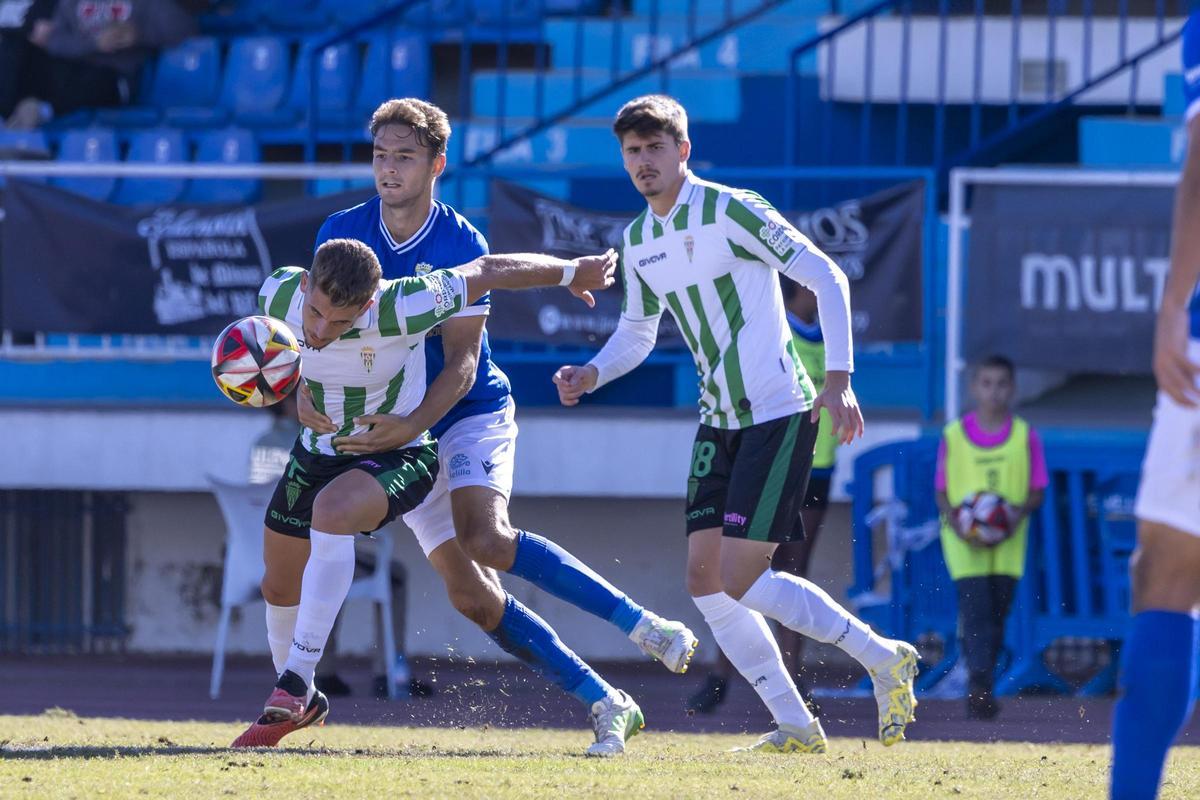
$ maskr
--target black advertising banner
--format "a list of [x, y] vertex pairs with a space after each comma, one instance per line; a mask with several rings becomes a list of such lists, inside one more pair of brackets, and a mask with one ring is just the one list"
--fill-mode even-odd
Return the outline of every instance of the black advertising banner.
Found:
[[[624, 228], [636, 215], [619, 216], [583, 209], [504, 181], [496, 181], [492, 184], [489, 211], [489, 245], [491, 252], [539, 252], [566, 258], [595, 254], [620, 245]], [[596, 307], [591, 309], [562, 289], [510, 292], [494, 298], [488, 325], [489, 335], [496, 339], [581, 345], [601, 345], [616, 328], [622, 304], [622, 287], [619, 283], [606, 291], [595, 293]], [[684, 349], [686, 344], [673, 321], [664, 314], [658, 334], [658, 347]]]
[[[794, 224], [842, 267], [850, 279], [856, 342], [889, 342], [919, 340], [922, 334], [922, 305], [921, 272], [924, 196], [923, 182], [914, 182], [893, 187], [864, 198], [813, 211], [785, 214]], [[492, 186], [489, 233], [492, 252], [536, 251], [567, 257], [597, 253], [620, 244], [622, 231], [635, 215], [619, 216], [582, 209], [513, 184], [498, 181]], [[509, 293], [495, 300], [488, 328], [496, 338], [581, 345], [599, 344], [616, 328], [623, 293], [619, 286], [597, 295], [597, 307], [590, 310], [561, 290]], [[669, 315], [664, 314], [658, 341], [660, 346], [682, 348], [686, 345]]]
[[1110, 374], [1146, 374], [1150, 372], [1155, 312], [1161, 299], [1169, 263], [1170, 226], [1174, 189], [1157, 187], [1077, 186], [998, 186], [982, 184], [974, 188], [964, 311], [964, 356], [973, 361], [992, 353], [1005, 354], [1022, 366]]
[[278, 265], [310, 265], [315, 235], [327, 215], [362, 201], [369, 194], [364, 191], [247, 206], [172, 205], [139, 210], [97, 202], [50, 186], [10, 180], [5, 195], [4, 235], [0, 244], [0, 316], [6, 328], [19, 332], [162, 334], [216, 334], [233, 318], [257, 313], [257, 293], [266, 275]]

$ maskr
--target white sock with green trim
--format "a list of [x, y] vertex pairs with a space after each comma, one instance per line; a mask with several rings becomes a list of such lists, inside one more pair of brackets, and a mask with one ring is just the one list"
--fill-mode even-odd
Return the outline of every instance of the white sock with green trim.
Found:
[[825, 591], [806, 579], [787, 573], [767, 569], [740, 600], [742, 604], [780, 622], [787, 627], [815, 640], [836, 645], [869, 670], [875, 669], [895, 655], [895, 647], [890, 641], [876, 634], [865, 624], [832, 599]]
[[302, 577], [301, 596], [293, 637], [285, 668], [297, 674], [303, 679], [311, 694], [315, 668], [321, 657], [338, 614], [352, 584], [355, 565], [355, 541], [353, 535], [335, 535], [312, 529], [310, 537], [311, 546], [310, 555]]
[[739, 673], [751, 684], [771, 713], [777, 724], [803, 729], [815, 719], [797, 691], [792, 678], [784, 666], [777, 641], [762, 615], [746, 608], [724, 592], [692, 598], [708, 623], [719, 646]]

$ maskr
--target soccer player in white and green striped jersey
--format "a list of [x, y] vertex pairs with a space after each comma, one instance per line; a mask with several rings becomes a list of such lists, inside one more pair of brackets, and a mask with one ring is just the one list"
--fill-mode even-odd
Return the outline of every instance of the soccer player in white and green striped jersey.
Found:
[[[437, 447], [425, 431], [395, 450], [364, 455], [338, 453], [332, 438], [368, 430], [378, 415], [411, 413], [425, 394], [424, 338], [428, 331], [492, 290], [562, 285], [592, 305], [590, 290], [605, 288], [614, 281], [615, 254], [566, 261], [540, 255], [484, 256], [457, 268], [436, 270], [424, 276], [383, 281], [379, 260], [368, 245], [353, 239], [329, 239], [317, 249], [311, 270], [281, 268], [266, 279], [260, 294], [261, 311], [287, 324], [303, 349], [303, 376], [317, 407], [338, 429], [335, 434], [303, 429], [268, 506], [265, 522], [263, 594], [269, 600], [290, 588], [282, 565], [292, 551], [280, 548], [290, 535], [309, 538], [297, 604], [290, 607], [292, 617], [276, 637], [268, 618], [268, 637], [278, 680], [258, 720], [233, 742], [233, 747], [274, 746], [286, 734], [322, 721], [329, 709], [327, 698], [313, 689], [313, 674], [352, 581], [355, 566], [354, 534], [374, 531], [421, 504], [432, 488], [438, 473]], [[577, 682], [593, 682], [601, 697], [615, 693], [579, 661]], [[579, 660], [564, 649], [563, 659]]]
[[[617, 330], [588, 365], [563, 367], [553, 377], [564, 405], [634, 369], [653, 349], [661, 314], [671, 313], [694, 356], [700, 379], [700, 424], [693, 450], [686, 511], [688, 589], [722, 649], [767, 705], [778, 726], [750, 749], [766, 752], [825, 752], [826, 735], [797, 692], [764, 616], [819, 641], [835, 644], [863, 664], [872, 677], [879, 710], [879, 737], [886, 746], [901, 740], [916, 703], [911, 687], [918, 663], [912, 645], [880, 637], [811, 581], [768, 568], [776, 546], [805, 536], [799, 515], [812, 462], [819, 409], [828, 408], [835, 434], [844, 443], [861, 434], [863, 422], [850, 382], [852, 360], [848, 281], [840, 269], [758, 194], [701, 180], [688, 169], [690, 149], [685, 109], [669, 96], [638, 97], [620, 109], [613, 125], [627, 173], [649, 205], [626, 229], [620, 257], [626, 296]], [[826, 343], [826, 383], [818, 395], [804, 370], [790, 335], [776, 271], [808, 287], [816, 294]]]

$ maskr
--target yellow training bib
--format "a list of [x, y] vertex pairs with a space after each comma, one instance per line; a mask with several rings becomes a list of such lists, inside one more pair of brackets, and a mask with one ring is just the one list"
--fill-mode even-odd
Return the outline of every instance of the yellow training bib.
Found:
[[[973, 444], [965, 433], [961, 420], [956, 420], [945, 427], [943, 435], [946, 447], [945, 468], [947, 498], [955, 508], [972, 494], [983, 491], [994, 492], [1013, 505], [1023, 505], [1028, 497], [1031, 468], [1029, 453], [1029, 425], [1021, 418], [1014, 415], [1008, 440], [995, 447], [985, 448]], [[974, 546], [965, 542], [947, 525], [942, 525], [941, 538], [946, 564], [953, 579], [999, 574], [1020, 578], [1023, 574], [1026, 554], [1028, 520], [1009, 539], [992, 548]]]

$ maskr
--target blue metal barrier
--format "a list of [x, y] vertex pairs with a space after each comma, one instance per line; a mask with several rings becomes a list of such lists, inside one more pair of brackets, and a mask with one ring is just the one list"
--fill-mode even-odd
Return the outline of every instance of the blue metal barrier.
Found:
[[[1005, 641], [1013, 654], [1011, 664], [998, 679], [997, 692], [1002, 695], [1027, 690], [1069, 691], [1068, 685], [1044, 666], [1043, 653], [1058, 639], [1070, 637], [1107, 640], [1114, 654], [1108, 666], [1078, 691], [1085, 695], [1110, 693], [1114, 687], [1119, 648], [1129, 620], [1128, 560], [1136, 541], [1132, 510], [1144, 444], [1142, 433], [1082, 436], [1052, 431], [1043, 436], [1050, 481], [1043, 506], [1031, 520], [1026, 574], [1020, 583]], [[848, 594], [863, 618], [890, 636], [913, 640], [927, 634], [937, 634], [947, 645], [942, 661], [927, 667], [917, 687], [927, 689], [948, 672], [957, 657], [956, 629], [957, 597], [944, 562], [939, 541], [895, 535], [916, 531], [938, 519], [934, 498], [934, 478], [938, 436], [929, 435], [917, 440], [883, 445], [860, 455], [855, 461], [852, 493], [854, 580]], [[889, 535], [889, 553], [877, 554], [875, 544], [879, 508], [884, 504], [876, 490], [883, 472], [891, 472], [891, 499], [900, 513], [883, 515]]]

